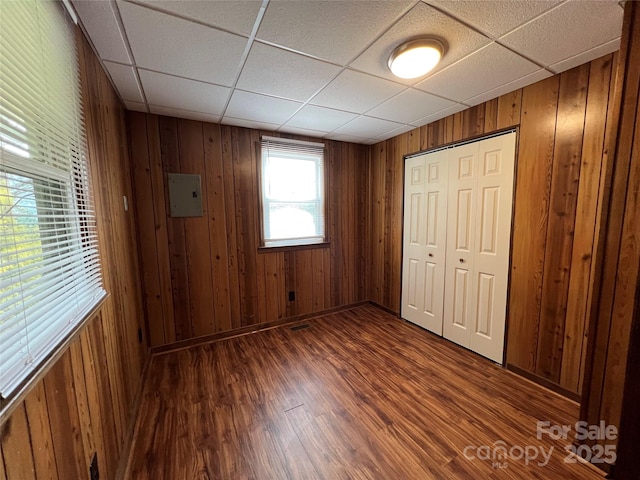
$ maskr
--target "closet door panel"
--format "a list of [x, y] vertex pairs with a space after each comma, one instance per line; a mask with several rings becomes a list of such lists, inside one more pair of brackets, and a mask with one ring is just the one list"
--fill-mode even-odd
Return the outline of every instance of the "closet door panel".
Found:
[[448, 239], [445, 266], [445, 297], [443, 329], [443, 336], [469, 349], [475, 303], [474, 299], [473, 256], [475, 240], [476, 216], [476, 188], [478, 169], [478, 148], [476, 143], [449, 149], [449, 171], [447, 227]]
[[515, 132], [479, 142], [479, 167], [477, 183], [478, 200], [476, 216], [478, 224], [475, 232], [474, 271], [474, 295], [477, 305], [473, 317], [473, 327], [469, 347], [474, 351], [499, 363], [503, 361], [507, 290], [509, 267], [515, 157]]
[[442, 321], [444, 296], [444, 268], [446, 233], [447, 191], [447, 174], [446, 151], [417, 156], [407, 159], [405, 165], [405, 195], [402, 304], [401, 311], [402, 317], [442, 336]]

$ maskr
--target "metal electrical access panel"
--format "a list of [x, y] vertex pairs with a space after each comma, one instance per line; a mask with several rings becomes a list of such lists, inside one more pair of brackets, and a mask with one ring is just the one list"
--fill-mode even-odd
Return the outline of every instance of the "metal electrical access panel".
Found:
[[198, 217], [203, 215], [201, 185], [201, 176], [196, 174], [186, 174], [168, 173], [170, 212], [171, 217]]

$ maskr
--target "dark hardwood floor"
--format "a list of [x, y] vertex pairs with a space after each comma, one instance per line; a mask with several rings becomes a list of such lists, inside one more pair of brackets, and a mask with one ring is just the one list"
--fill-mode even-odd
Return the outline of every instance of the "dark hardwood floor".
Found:
[[[604, 476], [590, 465], [564, 462], [568, 440], [536, 439], [537, 421], [549, 421], [551, 425], [573, 425], [577, 419], [579, 405], [503, 369], [484, 359], [370, 305], [302, 322], [310, 327], [294, 331], [287, 326], [153, 357], [126, 477], [132, 480], [265, 479], [468, 479], [500, 478], [519, 479], [598, 479]], [[507, 448], [507, 458], [488, 460], [478, 459], [501, 444]], [[529, 462], [519, 456], [524, 448], [539, 457]], [[553, 446], [551, 458], [544, 467], [541, 447], [546, 455]]]

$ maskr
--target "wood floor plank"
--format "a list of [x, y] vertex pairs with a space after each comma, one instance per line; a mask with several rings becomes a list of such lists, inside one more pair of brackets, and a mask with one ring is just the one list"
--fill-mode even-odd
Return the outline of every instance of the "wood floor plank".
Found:
[[[286, 326], [153, 357], [143, 399], [140, 421], [134, 443], [129, 479], [212, 478], [299, 479], [440, 479], [445, 478], [546, 479], [596, 479], [604, 477], [585, 464], [566, 464], [564, 448], [572, 440], [536, 439], [537, 421], [549, 421], [551, 425], [576, 424], [579, 405], [516, 375], [487, 360], [374, 307], [366, 306], [300, 322], [298, 330]], [[478, 447], [494, 448], [498, 444], [508, 449], [530, 447], [553, 454], [545, 465], [510, 457], [499, 462], [480, 458]]]

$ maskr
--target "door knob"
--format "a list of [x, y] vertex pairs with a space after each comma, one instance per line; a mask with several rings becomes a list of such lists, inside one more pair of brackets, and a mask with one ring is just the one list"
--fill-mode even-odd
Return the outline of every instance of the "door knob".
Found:
[[460, 263], [464, 263], [464, 259], [462, 258], [460, 258], [459, 261]]
[[429, 258], [430, 257], [433, 257], [433, 254], [432, 253], [428, 253]]

